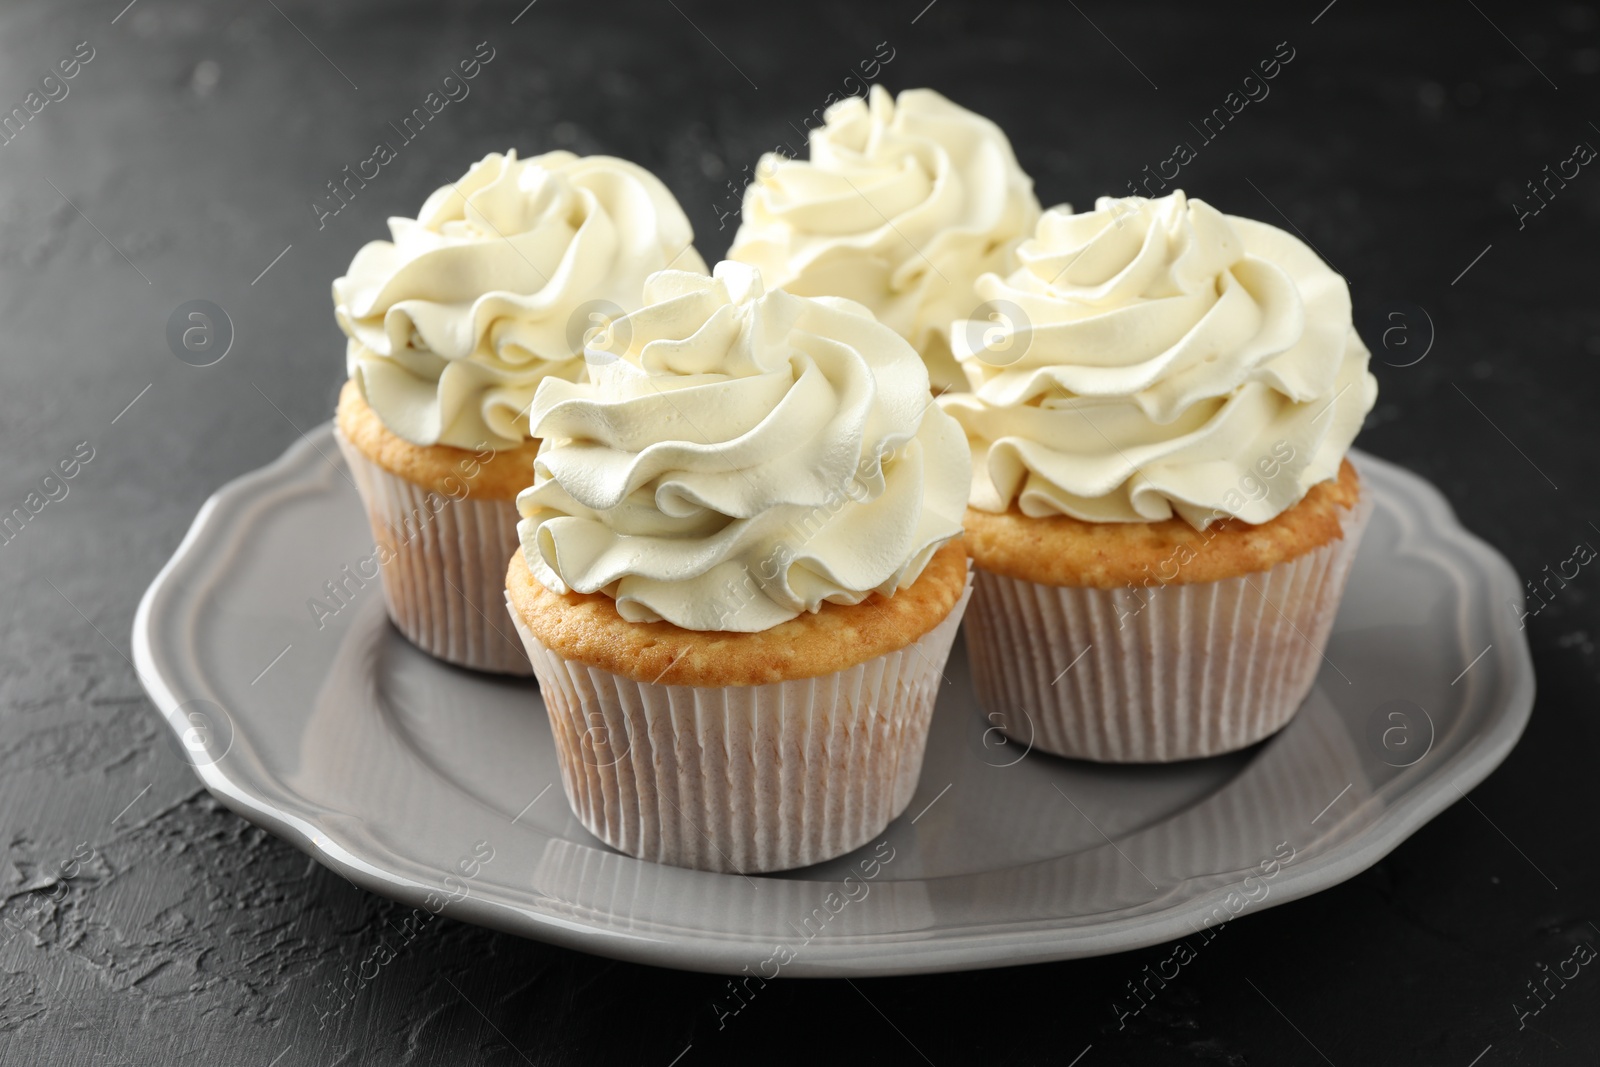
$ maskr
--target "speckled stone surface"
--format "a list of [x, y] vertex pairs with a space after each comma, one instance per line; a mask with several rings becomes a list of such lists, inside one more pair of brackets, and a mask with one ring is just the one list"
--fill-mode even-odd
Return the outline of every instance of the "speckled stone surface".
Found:
[[[1594, 297], [1600, 174], [1566, 163], [1581, 140], [1600, 145], [1600, 18], [1580, 5], [1307, 3], [1224, 10], [1187, 4], [733, 3], [675, 0], [620, 6], [548, 0], [461, 4], [73, 0], [9, 4], [0, 14], [0, 109], [30, 116], [0, 147], [0, 508], [38, 507], [0, 547], [0, 1063], [21, 1065], [646, 1064], [855, 1060], [885, 1063], [1591, 1064], [1600, 1059], [1600, 973], [1590, 964], [1536, 998], [1527, 986], [1600, 939], [1600, 805], [1596, 567], [1573, 565], [1575, 544], [1600, 541], [1596, 448], [1600, 309]], [[1134, 1012], [1128, 986], [1170, 966], [1171, 950], [969, 975], [774, 983], [734, 1001], [724, 979], [617, 964], [438, 919], [403, 937], [403, 909], [361, 891], [213, 803], [169, 745], [126, 657], [136, 600], [215, 486], [268, 461], [331, 412], [344, 365], [328, 287], [362, 242], [490, 149], [612, 151], [655, 169], [683, 201], [711, 262], [728, 246], [741, 183], [762, 149], [799, 146], [805, 122], [865, 59], [886, 55], [876, 78], [892, 88], [931, 85], [1002, 123], [1045, 204], [1122, 191], [1190, 142], [1180, 184], [1223, 209], [1297, 229], [1349, 278], [1382, 390], [1361, 445], [1436, 481], [1473, 528], [1549, 591], [1527, 623], [1542, 690], [1526, 737], [1501, 770], [1379, 865], [1338, 889], [1232, 924]], [[494, 50], [465, 99], [450, 103], [336, 214], [312, 205], [482, 42]], [[235, 335], [225, 359], [203, 368], [176, 359], [165, 338], [170, 315], [191, 299], [224, 307]], [[1282, 41], [1294, 56], [1212, 141], [1195, 130]], [[27, 96], [77, 50], [75, 77]]]

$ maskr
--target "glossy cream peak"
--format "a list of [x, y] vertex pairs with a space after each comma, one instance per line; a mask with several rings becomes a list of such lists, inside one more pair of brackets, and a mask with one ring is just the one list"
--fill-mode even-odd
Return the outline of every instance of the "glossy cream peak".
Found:
[[412, 444], [504, 449], [519, 446], [529, 435], [525, 411], [544, 377], [575, 378], [582, 369], [582, 338], [588, 327], [639, 307], [646, 277], [668, 266], [704, 273], [705, 265], [693, 247], [689, 221], [666, 187], [648, 171], [625, 160], [557, 151], [520, 161], [514, 151], [489, 154], [460, 179], [433, 192], [416, 218], [390, 218], [391, 240], [364, 245], [333, 289], [337, 320], [348, 337], [347, 368], [386, 427]]
[[646, 307], [618, 321], [588, 349], [589, 381], [545, 380], [531, 406], [532, 431], [542, 439], [533, 485], [519, 496], [521, 543], [534, 576], [552, 592], [604, 592], [630, 622], [665, 620], [692, 630], [759, 631], [818, 608], [824, 601], [854, 605], [875, 591], [888, 596], [916, 580], [937, 548], [960, 533], [971, 459], [958, 425], [930, 402], [927, 374], [910, 345], [854, 302], [767, 291], [754, 268], [725, 261], [711, 277], [676, 271], [657, 273], [645, 286]]
[[906, 338], [925, 357], [935, 387], [959, 386], [963, 379], [949, 351], [948, 326], [953, 320], [970, 316], [977, 303], [972, 284], [983, 272], [1010, 270], [1012, 249], [1031, 232], [1040, 212], [1030, 178], [1020, 169], [1005, 134], [992, 122], [927, 89], [906, 90], [896, 99], [877, 85], [866, 99], [853, 96], [828, 108], [825, 125], [809, 133], [809, 162], [766, 154], [745, 194], [742, 223], [728, 257], [759, 266], [768, 285], [807, 296], [834, 295], [857, 300]]
[[1023, 265], [1006, 278], [987, 274], [976, 286], [991, 312], [989, 319], [956, 323], [953, 346], [974, 392], [943, 397], [941, 403], [965, 428], [975, 457], [971, 507], [995, 513], [1016, 505], [1029, 517], [1062, 514], [1102, 522], [1160, 521], [1177, 514], [1199, 529], [1225, 516], [1265, 523], [1299, 501], [1311, 486], [1335, 476], [1377, 394], [1368, 353], [1353, 327], [1347, 283], [1300, 240], [1272, 226], [1223, 214], [1180, 191], [1163, 198], [1101, 198], [1091, 213], [1051, 208], [1018, 254]]

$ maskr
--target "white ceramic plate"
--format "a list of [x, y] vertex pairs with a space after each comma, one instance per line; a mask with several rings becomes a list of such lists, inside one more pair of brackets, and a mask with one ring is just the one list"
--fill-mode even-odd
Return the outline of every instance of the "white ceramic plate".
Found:
[[[1005, 741], [976, 710], [959, 641], [937, 709], [918, 796], [880, 841], [826, 865], [769, 877], [709, 874], [640, 862], [599, 844], [568, 811], [537, 687], [450, 668], [415, 651], [387, 622], [377, 584], [353, 578], [375, 547], [356, 493], [325, 425], [270, 466], [234, 481], [215, 495], [140, 603], [132, 640], [144, 686], [208, 789], [231, 807], [371, 891], [472, 922], [616, 958], [696, 970], [820, 976], [891, 974], [986, 967], [1103, 954], [1159, 943], [1332, 886], [1368, 867], [1486, 776], [1510, 751], [1526, 722], [1535, 692], [1530, 658], [1513, 611], [1521, 586], [1503, 558], [1460, 528], [1440, 494], [1415, 476], [1367, 455], [1357, 461], [1378, 501], [1315, 689], [1286, 731], [1234, 756], [1165, 767], [1110, 767], [1060, 760]], [[344, 585], [343, 602], [329, 598], [327, 582]]]

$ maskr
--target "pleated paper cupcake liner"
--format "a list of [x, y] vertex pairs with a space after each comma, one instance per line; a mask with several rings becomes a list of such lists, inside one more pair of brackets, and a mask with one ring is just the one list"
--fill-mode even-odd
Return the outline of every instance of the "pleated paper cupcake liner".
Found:
[[443, 661], [478, 670], [523, 676], [532, 674], [525, 651], [503, 615], [505, 569], [518, 546], [516, 527], [519, 517], [514, 501], [449, 497], [392, 474], [367, 457], [341, 434], [335, 434], [366, 506], [376, 541], [388, 550], [380, 573], [389, 616], [401, 633], [421, 650]]
[[512, 607], [511, 615], [533, 665], [556, 741], [564, 788], [573, 811], [594, 835], [620, 851], [647, 860], [708, 871], [754, 873], [806, 866], [846, 854], [871, 840], [905, 810], [915, 790], [943, 669], [971, 591], [971, 585], [942, 622], [910, 646], [829, 675], [753, 686], [697, 687], [644, 683], [564, 658], [539, 642]]
[[1285, 726], [1315, 682], [1348, 575], [1373, 505], [1365, 490], [1355, 508], [1342, 512], [1343, 537], [1269, 570], [1213, 582], [1118, 589], [1058, 587], [977, 571], [966, 637], [975, 690], [983, 710], [1011, 737], [1048, 753], [1103, 762], [1162, 762], [1216, 755], [1249, 746]]

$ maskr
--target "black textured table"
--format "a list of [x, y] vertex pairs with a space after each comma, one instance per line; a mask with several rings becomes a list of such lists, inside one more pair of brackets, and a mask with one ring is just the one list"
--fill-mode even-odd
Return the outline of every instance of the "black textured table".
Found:
[[[0, 542], [0, 1060], [7, 1064], [239, 1065], [793, 1062], [1374, 1064], [1593, 1064], [1600, 1060], [1600, 968], [1588, 966], [1536, 1002], [1528, 986], [1600, 936], [1598, 571], [1586, 567], [1527, 622], [1541, 689], [1530, 728], [1502, 769], [1375, 867], [1337, 889], [1242, 920], [1123, 1027], [1112, 1005], [1163, 949], [1083, 962], [921, 978], [776, 982], [718, 1025], [722, 979], [609, 962], [441, 919], [403, 949], [336, 1015], [321, 1014], [346, 976], [365, 973], [396, 906], [361, 891], [219, 806], [174, 753], [127, 660], [136, 599], [216, 486], [271, 460], [330, 412], [344, 365], [328, 289], [359, 246], [489, 150], [609, 152], [656, 170], [685, 204], [708, 261], [727, 249], [746, 166], [774, 145], [798, 149], [806, 118], [868, 68], [890, 89], [931, 85], [1005, 126], [1045, 205], [1128, 191], [1190, 144], [1177, 184], [1225, 209], [1299, 231], [1348, 277], [1382, 390], [1360, 445], [1428, 476], [1527, 579], [1540, 579], [1600, 533], [1595, 487], [1600, 438], [1600, 180], [1576, 146], [1600, 144], [1600, 21], [1593, 8], [1465, 0], [1414, 11], [1363, 0], [1277, 4], [1224, 13], [1189, 4], [998, 7], [961, 0], [768, 5], [662, 0], [623, 8], [558, 0], [433, 5], [255, 0], [40, 2], [0, 10], [0, 349], [0, 512], [40, 505]], [[327, 198], [328, 186], [471, 57], [493, 57], [347, 204]], [[212, 300], [232, 321], [232, 350], [212, 367], [187, 366], [168, 347], [169, 316], [189, 300]], [[1260, 62], [1288, 54], [1265, 96], [1243, 83]], [[1214, 137], [1195, 129], [1217, 107], [1238, 111]]]

